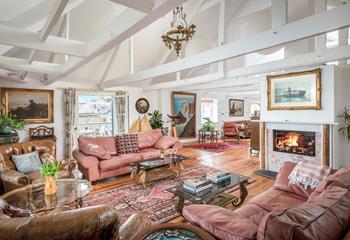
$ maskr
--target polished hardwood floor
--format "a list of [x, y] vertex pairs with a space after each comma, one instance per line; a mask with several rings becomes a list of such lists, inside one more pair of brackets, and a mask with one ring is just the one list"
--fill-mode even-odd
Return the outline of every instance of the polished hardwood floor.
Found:
[[[248, 192], [248, 197], [246, 198], [246, 202], [255, 196], [266, 190], [272, 186], [273, 180], [260, 176], [254, 174], [254, 172], [259, 166], [258, 157], [250, 155], [249, 148], [244, 148], [232, 150], [220, 153], [211, 153], [206, 151], [185, 147], [181, 150], [180, 154], [189, 157], [189, 160], [185, 161], [185, 167], [195, 166], [201, 164], [234, 172], [244, 175], [252, 177], [255, 181], [251, 184], [247, 186]], [[113, 188], [132, 183], [132, 181], [128, 174], [117, 178], [105, 180], [94, 185], [91, 194]], [[184, 220], [181, 216], [171, 221], [172, 222], [183, 222]], [[232, 205], [228, 205], [227, 209], [233, 209]], [[232, 194], [239, 194], [238, 190]], [[250, 140], [242, 140], [246, 142]]]

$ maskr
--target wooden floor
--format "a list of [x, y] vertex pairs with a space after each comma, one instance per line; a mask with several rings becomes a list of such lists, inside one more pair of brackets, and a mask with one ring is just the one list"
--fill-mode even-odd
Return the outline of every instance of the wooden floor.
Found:
[[[185, 161], [185, 167], [195, 166], [201, 164], [234, 172], [251, 177], [256, 181], [247, 186], [248, 191], [248, 195], [246, 202], [255, 196], [266, 190], [272, 186], [273, 180], [260, 176], [254, 174], [254, 172], [259, 166], [258, 157], [250, 156], [248, 148], [237, 149], [220, 153], [211, 153], [206, 151], [184, 147], [179, 153], [189, 158], [189, 160]], [[132, 183], [128, 174], [117, 178], [105, 180], [94, 185], [91, 194], [113, 188]], [[181, 216], [171, 221], [172, 222], [183, 222], [184, 220]], [[232, 205], [228, 205], [227, 208], [232, 209]], [[234, 194], [240, 194], [237, 190]]]

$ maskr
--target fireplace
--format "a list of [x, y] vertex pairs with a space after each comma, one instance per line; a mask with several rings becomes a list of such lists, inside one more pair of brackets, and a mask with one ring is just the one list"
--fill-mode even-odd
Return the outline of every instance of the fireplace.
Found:
[[289, 153], [302, 155], [315, 157], [315, 146], [316, 132], [299, 131], [279, 130], [273, 130], [273, 150], [279, 152]]

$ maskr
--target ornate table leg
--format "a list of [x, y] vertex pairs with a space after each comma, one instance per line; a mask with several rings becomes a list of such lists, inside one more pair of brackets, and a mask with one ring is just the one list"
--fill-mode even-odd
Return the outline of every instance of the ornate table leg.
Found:
[[137, 170], [133, 168], [130, 176], [130, 179], [134, 179], [138, 172]]
[[145, 170], [141, 170], [139, 173], [140, 177], [139, 176], [139, 180], [142, 184], [145, 189], [146, 186], [146, 181], [147, 177], [146, 172]]
[[240, 196], [239, 198], [235, 198], [232, 202], [232, 205], [235, 207], [237, 207], [241, 205], [244, 201], [248, 194], [248, 191], [245, 185], [245, 183], [240, 183]]
[[178, 196], [179, 198], [179, 200], [177, 204], [176, 208], [181, 215], [182, 213], [182, 212], [184, 205], [184, 198], [182, 196]]

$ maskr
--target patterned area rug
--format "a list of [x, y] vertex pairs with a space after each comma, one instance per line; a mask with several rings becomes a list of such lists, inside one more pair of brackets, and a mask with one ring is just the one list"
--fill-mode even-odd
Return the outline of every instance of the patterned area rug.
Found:
[[[157, 224], [166, 222], [179, 216], [180, 215], [176, 209], [177, 198], [172, 194], [165, 191], [167, 189], [175, 185], [179, 184], [179, 180], [172, 178], [167, 178], [147, 185], [145, 189], [140, 184], [132, 184], [97, 193], [84, 198], [84, 206], [103, 205], [108, 205], [113, 207], [119, 211], [124, 221], [133, 214], [141, 212], [149, 218], [153, 224]], [[181, 175], [181, 181], [189, 178], [205, 176], [207, 172], [213, 170], [212, 168], [201, 165], [194, 167], [185, 169]], [[229, 190], [228, 193], [238, 189], [238, 187]], [[185, 202], [185, 205], [189, 205], [191, 202]]]
[[217, 153], [223, 152], [231, 150], [245, 148], [249, 147], [249, 143], [247, 142], [242, 142], [237, 144], [226, 142], [220, 141], [217, 143], [192, 144], [186, 145], [185, 147], [193, 148], [203, 150], [210, 152]]

